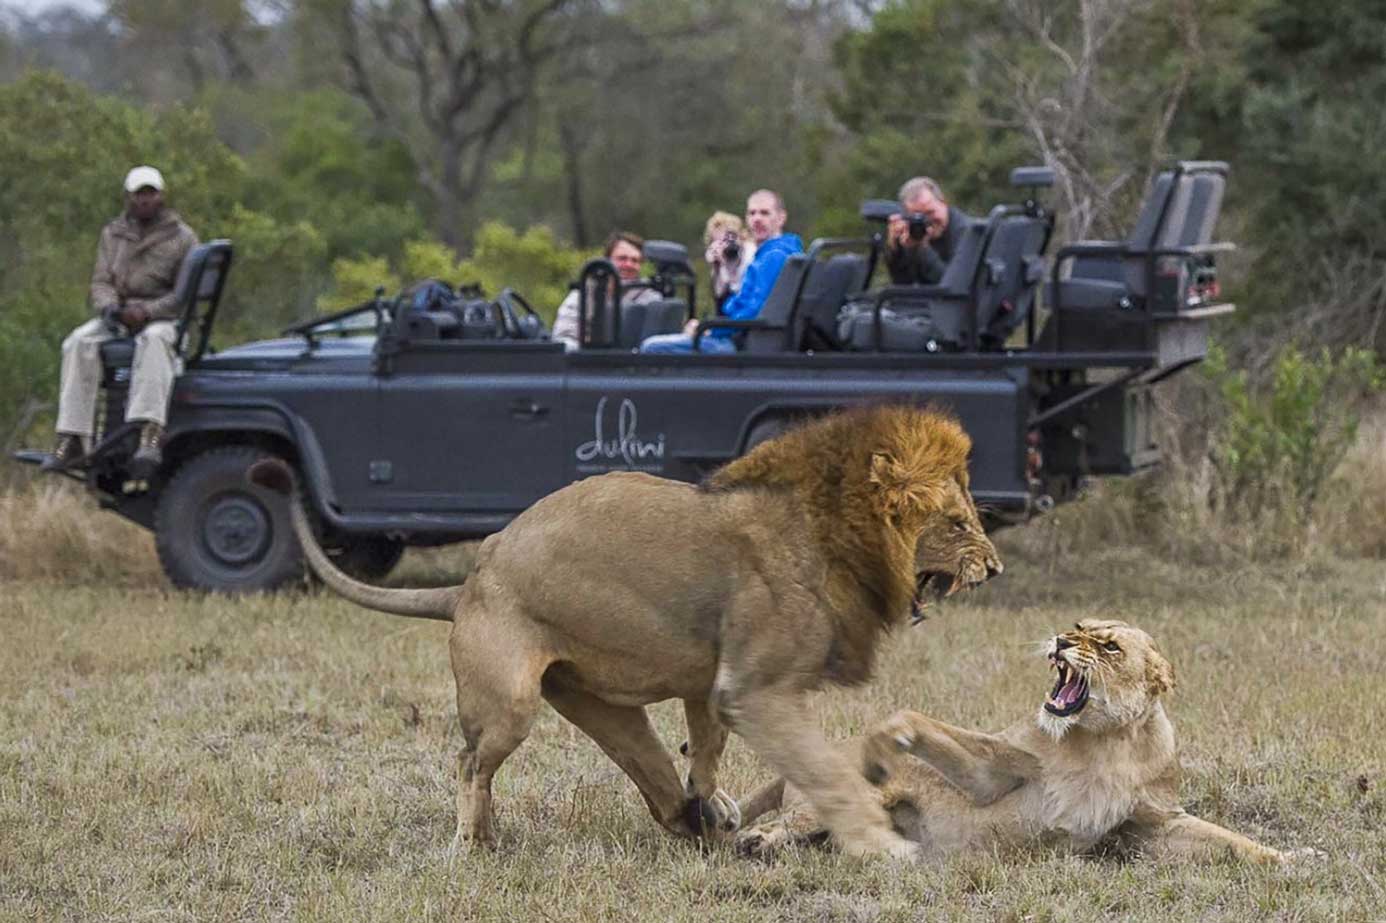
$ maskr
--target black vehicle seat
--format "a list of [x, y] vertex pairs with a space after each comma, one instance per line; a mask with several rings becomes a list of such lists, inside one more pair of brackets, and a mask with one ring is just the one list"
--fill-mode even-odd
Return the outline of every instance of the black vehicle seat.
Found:
[[766, 324], [768, 329], [747, 330], [742, 348], [745, 352], [759, 354], [784, 352], [788, 347], [787, 343], [791, 332], [788, 325], [792, 319], [796, 291], [811, 265], [807, 254], [797, 252], [787, 258], [756, 319]]
[[[218, 239], [193, 247], [183, 260], [174, 286], [175, 302], [180, 309], [176, 326], [179, 333], [175, 348], [181, 359], [192, 359], [204, 349], [231, 264], [233, 249], [230, 240]], [[100, 350], [108, 381], [128, 379], [128, 374], [115, 375], [116, 370], [128, 370], [133, 362], [135, 346], [133, 337], [120, 337], [104, 342]]]
[[[881, 348], [892, 351], [928, 351], [940, 348], [960, 348], [966, 335], [970, 313], [989, 223], [969, 222], [938, 286], [893, 286], [882, 297]], [[875, 348], [874, 299], [867, 297], [848, 307], [840, 318], [838, 328], [840, 341], [851, 350], [871, 350]]]
[[1111, 253], [1078, 256], [1070, 262], [1068, 277], [1052, 284], [1046, 294], [1049, 304], [1081, 310], [1126, 307], [1147, 299], [1147, 275], [1152, 252], [1162, 249], [1206, 244], [1210, 242], [1220, 212], [1226, 181], [1224, 165], [1190, 164], [1184, 172], [1161, 172], [1153, 184], [1131, 233], [1125, 241], [1105, 245], [1111, 248]]
[[411, 342], [432, 341], [462, 338], [463, 333], [461, 319], [452, 311], [424, 311], [408, 310], [405, 314], [405, 338]]
[[1040, 217], [1024, 214], [1013, 214], [999, 218], [985, 256], [976, 299], [978, 347], [986, 350], [999, 349], [1030, 313], [1039, 285], [1043, 279], [1045, 268], [1042, 252], [1049, 236], [1049, 224]]
[[841, 253], [812, 268], [801, 295], [795, 325], [798, 333], [792, 336], [792, 347], [800, 351], [808, 349], [840, 349], [842, 344], [837, 335], [837, 319], [845, 302], [853, 295], [860, 293], [866, 282], [869, 264], [866, 254], [856, 253]]
[[621, 308], [621, 347], [635, 350], [643, 340], [651, 336], [681, 332], [688, 317], [687, 303], [683, 300], [668, 298], [628, 304]]

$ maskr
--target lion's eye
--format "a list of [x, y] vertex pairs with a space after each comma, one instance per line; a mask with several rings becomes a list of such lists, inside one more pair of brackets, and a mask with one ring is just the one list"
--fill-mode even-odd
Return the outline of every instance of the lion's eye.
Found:
[[967, 524], [965, 520], [959, 518], [953, 520], [953, 529], [957, 532], [967, 532]]
[[1122, 648], [1114, 641], [1109, 640], [1102, 643], [1103, 650], [1109, 653], [1120, 653]]

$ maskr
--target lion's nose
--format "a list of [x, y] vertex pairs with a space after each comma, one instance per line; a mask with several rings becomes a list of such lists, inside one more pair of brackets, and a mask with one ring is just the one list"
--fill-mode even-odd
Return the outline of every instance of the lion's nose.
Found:
[[1075, 646], [1074, 643], [1061, 636], [1055, 638], [1055, 648], [1056, 652]]
[[998, 576], [1003, 572], [1004, 568], [999, 559], [988, 560], [986, 565], [987, 579]]

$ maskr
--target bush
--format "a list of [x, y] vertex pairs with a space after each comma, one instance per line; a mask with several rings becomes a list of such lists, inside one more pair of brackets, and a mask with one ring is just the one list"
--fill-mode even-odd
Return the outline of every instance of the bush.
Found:
[[1022, 545], [1054, 559], [1070, 554], [1097, 554], [1114, 547], [1137, 546], [1171, 560], [1209, 564], [1228, 564], [1265, 559], [1308, 558], [1321, 551], [1386, 556], [1386, 458], [1382, 457], [1386, 420], [1362, 431], [1358, 422], [1382, 386], [1382, 373], [1373, 353], [1361, 350], [1308, 355], [1290, 348], [1272, 359], [1264, 383], [1229, 367], [1225, 353], [1215, 348], [1201, 369], [1161, 388], [1155, 425], [1164, 460], [1160, 468], [1131, 477], [1100, 481], [1083, 498], [1024, 529]]
[[1293, 348], [1283, 351], [1274, 362], [1269, 386], [1253, 392], [1246, 372], [1229, 370], [1224, 352], [1214, 350], [1207, 363], [1206, 374], [1217, 383], [1224, 402], [1223, 418], [1213, 435], [1209, 454], [1218, 479], [1213, 501], [1225, 507], [1234, 519], [1249, 522], [1271, 516], [1299, 526], [1311, 521], [1325, 484], [1337, 469], [1354, 440], [1364, 400], [1382, 387], [1382, 372], [1372, 351], [1351, 348], [1335, 356], [1326, 350], [1311, 358]]
[[370, 299], [378, 286], [384, 286], [388, 295], [393, 295], [407, 285], [430, 277], [456, 286], [478, 283], [490, 297], [507, 287], [517, 290], [551, 325], [560, 302], [588, 254], [560, 243], [550, 229], [539, 225], [521, 233], [499, 222], [484, 224], [477, 236], [475, 250], [470, 258], [459, 262], [450, 248], [434, 239], [421, 239], [405, 244], [402, 258], [392, 263], [382, 256], [340, 259], [332, 263], [333, 285], [318, 301], [320, 311], [340, 310]]

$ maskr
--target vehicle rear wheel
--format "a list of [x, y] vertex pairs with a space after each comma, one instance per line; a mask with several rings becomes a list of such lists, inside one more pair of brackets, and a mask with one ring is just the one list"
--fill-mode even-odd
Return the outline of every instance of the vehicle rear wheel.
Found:
[[274, 456], [263, 450], [242, 445], [208, 450], [183, 462], [160, 495], [155, 512], [155, 539], [160, 562], [170, 581], [179, 588], [234, 593], [273, 591], [303, 579], [304, 567], [301, 552], [292, 532], [286, 498], [254, 485], [246, 479], [246, 472], [253, 463]]
[[340, 569], [354, 578], [368, 582], [378, 581], [387, 576], [401, 560], [405, 550], [402, 543], [381, 536], [353, 537], [325, 550], [329, 556]]

